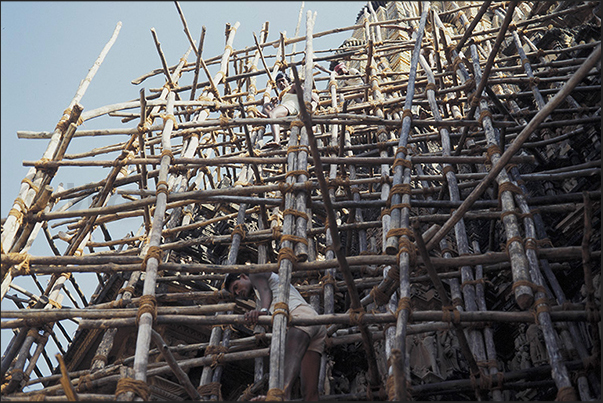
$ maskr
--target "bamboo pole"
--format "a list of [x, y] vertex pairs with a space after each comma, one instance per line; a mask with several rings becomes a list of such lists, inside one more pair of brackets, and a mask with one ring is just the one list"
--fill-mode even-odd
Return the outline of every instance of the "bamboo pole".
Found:
[[[103, 334], [89, 368], [67, 373], [80, 399], [108, 399], [92, 389], [114, 387], [124, 376], [150, 383], [154, 376], [177, 376], [191, 399], [207, 393], [190, 386], [181, 372], [208, 366], [214, 369], [208, 385], [216, 386], [225, 364], [246, 365], [245, 359], [258, 363], [253, 391], [261, 394], [265, 358], [282, 360], [287, 325], [328, 325], [327, 348], [338, 349], [350, 343], [362, 343], [370, 372], [367, 394], [321, 396], [321, 400], [365, 399], [387, 394], [389, 399], [443, 398], [476, 392], [479, 399], [499, 400], [530, 389], [564, 398], [577, 391], [583, 401], [600, 396], [600, 383], [591, 365], [597, 354], [598, 333], [587, 334], [601, 322], [593, 311], [593, 294], [575, 305], [581, 280], [586, 290], [593, 282], [591, 269], [600, 255], [590, 223], [596, 221], [600, 194], [595, 177], [601, 170], [597, 157], [599, 110], [592, 103], [592, 92], [599, 89], [595, 56], [600, 56], [600, 41], [565, 47], [531, 42], [530, 38], [547, 24], [563, 27], [560, 17], [593, 11], [590, 3], [549, 12], [543, 4], [502, 4], [486, 3], [461, 5], [437, 12], [422, 4], [402, 4], [408, 18], [378, 22], [373, 3], [362, 10], [366, 19], [351, 27], [326, 31], [324, 35], [354, 30], [368, 40], [351, 48], [314, 51], [311, 41], [322, 33], [287, 39], [284, 31], [277, 40], [267, 43], [267, 22], [253, 45], [203, 60], [200, 47], [195, 48], [178, 2], [176, 6], [197, 61], [169, 67], [154, 35], [162, 67], [143, 77], [166, 74], [166, 85], [137, 100], [104, 106], [80, 115], [83, 121], [105, 115], [146, 123], [171, 105], [174, 118], [172, 154], [181, 154], [164, 165], [164, 134], [171, 121], [128, 129], [80, 130], [73, 123], [55, 148], [53, 161], [25, 161], [35, 172], [48, 171], [42, 181], [49, 181], [58, 167], [108, 167], [107, 179], [68, 190], [40, 191], [11, 242], [26, 261], [2, 252], [2, 294], [20, 310], [3, 310], [2, 329], [15, 329], [2, 360], [3, 398], [67, 400], [59, 373], [44, 378], [39, 361], [51, 347], [49, 335], [66, 358], [60, 336], [72, 343], [63, 321], [75, 322], [83, 332]], [[221, 339], [229, 348], [220, 358], [207, 349], [204, 357], [153, 363], [162, 352], [137, 342], [135, 353], [109, 364], [101, 358], [112, 350], [118, 327], [143, 332], [136, 315], [146, 303], [147, 290], [140, 296], [121, 289], [114, 300], [100, 300], [82, 310], [67, 288], [65, 274], [96, 273], [99, 283], [94, 295], [102, 292], [110, 276], [130, 276], [128, 287], [134, 286], [142, 274], [141, 263], [157, 304], [147, 340], [152, 341], [154, 326], [234, 329]], [[278, 347], [260, 350], [240, 314], [221, 314], [236, 307], [229, 295], [214, 288], [225, 273], [280, 272], [315, 306], [324, 293], [324, 313], [311, 321], [261, 318], [261, 326], [273, 326], [274, 332], [260, 337]], [[366, 65], [367, 84], [339, 90], [330, 84], [317, 92], [322, 99], [312, 116], [293, 117], [270, 119], [257, 117], [258, 92], [268, 96], [273, 86], [255, 89], [256, 77], [272, 77], [289, 55], [295, 72], [296, 43], [306, 40], [305, 85], [325, 83], [336, 76], [318, 63], [341, 58]], [[462, 379], [420, 384], [406, 354], [407, 336], [453, 329], [464, 336], [463, 349], [471, 368]], [[512, 333], [521, 323], [541, 327], [550, 364], [510, 374], [501, 328]], [[520, 282], [535, 294], [537, 302], [530, 311], [516, 311], [505, 279], [517, 279], [518, 255], [531, 283]], [[291, 125], [289, 143], [297, 147], [296, 152], [255, 150], [268, 124]], [[71, 137], [127, 135], [129, 140], [74, 154], [65, 153]], [[433, 30], [422, 30], [423, 39], [391, 40], [383, 30], [399, 32], [399, 23], [416, 23], [431, 11]], [[24, 256], [41, 227], [57, 255], [60, 241], [77, 256]], [[274, 262], [270, 242], [279, 240], [279, 231], [309, 241], [307, 250], [301, 242], [283, 241], [279, 247], [297, 248], [299, 260]], [[149, 217], [136, 235], [111, 239], [106, 226], [130, 217], [143, 218]], [[426, 287], [444, 296], [453, 311], [416, 308], [428, 303], [410, 292], [411, 286]], [[215, 250], [233, 251], [244, 247], [258, 262], [247, 265], [213, 263]], [[415, 73], [390, 70], [389, 61], [402, 51], [415, 58]], [[242, 213], [252, 220], [243, 240], [222, 230]], [[201, 335], [201, 342], [185, 346], [162, 346], [166, 354], [202, 352], [213, 344]], [[521, 253], [502, 251], [495, 243], [501, 236], [514, 241]], [[335, 100], [338, 94], [349, 100], [363, 95], [365, 100], [340, 111]], [[285, 215], [287, 231], [278, 224], [283, 206], [303, 212], [305, 217]], [[152, 178], [166, 183], [166, 198], [146, 188]], [[144, 259], [152, 231], [156, 240], [158, 259]], [[170, 88], [184, 72], [194, 72], [193, 84]], [[110, 191], [127, 202], [107, 207], [101, 201]], [[341, 312], [342, 303], [363, 309], [362, 318]], [[171, 219], [153, 229], [160, 204]], [[191, 291], [160, 292], [154, 288], [180, 284]], [[95, 199], [90, 208], [75, 210], [70, 207], [90, 196]], [[31, 276], [39, 291], [31, 292], [18, 284]], [[565, 155], [573, 163], [560, 169], [548, 168]], [[420, 246], [420, 256], [396, 238], [406, 238]], [[117, 385], [120, 400], [141, 399]], [[18, 133], [19, 137], [52, 138], [52, 133]], [[383, 235], [381, 254], [363, 255], [377, 247], [379, 232]], [[23, 387], [44, 384], [43, 392], [19, 392]], [[420, 226], [413, 238], [394, 230]], [[580, 246], [563, 246], [562, 241], [583, 236]], [[92, 229], [101, 228], [106, 240], [91, 239]], [[327, 358], [321, 362], [320, 380], [327, 380]], [[479, 156], [496, 144], [505, 152]], [[209, 76], [204, 84], [197, 81], [201, 66]], [[101, 160], [103, 154], [124, 153], [116, 160]], [[489, 225], [491, 239], [485, 254], [479, 250], [486, 240]], [[213, 78], [206, 69], [219, 64], [221, 72]], [[45, 290], [38, 281], [44, 274], [52, 277]], [[502, 188], [500, 209], [492, 181]], [[374, 365], [373, 358], [390, 358], [389, 365]], [[199, 99], [193, 100], [196, 88], [210, 88]], [[328, 283], [326, 274], [334, 276], [338, 267], [343, 277]], [[174, 100], [189, 88], [192, 100]], [[505, 7], [510, 29], [499, 23], [506, 17], [498, 8]], [[401, 198], [395, 183], [411, 190]], [[278, 379], [281, 361], [269, 368]], [[221, 399], [215, 387], [206, 397]], [[475, 16], [472, 23], [464, 16], [467, 9]], [[72, 281], [85, 306], [87, 298]], [[231, 55], [235, 74], [227, 74]], [[58, 333], [41, 325], [57, 324]], [[269, 223], [264, 214], [269, 207], [273, 214]], [[70, 348], [83, 348], [79, 338]], [[446, 50], [448, 66], [439, 56]], [[136, 378], [136, 371], [144, 372], [143, 381]], [[548, 245], [548, 230], [556, 243]], [[400, 152], [408, 162], [400, 166]], [[541, 111], [530, 111], [533, 101]], [[401, 136], [389, 138], [394, 128]], [[462, 145], [452, 153], [452, 142]], [[350, 177], [338, 179], [338, 170]], [[42, 329], [36, 337], [30, 329]]]

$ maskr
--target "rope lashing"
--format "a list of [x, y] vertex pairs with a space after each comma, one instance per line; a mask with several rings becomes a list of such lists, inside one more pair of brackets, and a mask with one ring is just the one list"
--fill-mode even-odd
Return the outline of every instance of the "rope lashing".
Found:
[[306, 213], [295, 209], [287, 209], [282, 212], [283, 216], [288, 215], [293, 215], [297, 217], [300, 217], [306, 220], [308, 220], [308, 217]]
[[219, 122], [220, 126], [224, 127], [224, 128], [228, 127], [229, 123], [229, 118], [223, 114], [219, 116]]
[[292, 145], [287, 148], [286, 153], [287, 155], [293, 152], [297, 152], [302, 150], [308, 153], [309, 154], [310, 153], [310, 149], [308, 145]]
[[141, 270], [145, 272], [146, 268], [147, 260], [151, 258], [155, 258], [158, 262], [161, 262], [164, 253], [162, 249], [158, 246], [150, 246], [148, 250], [142, 263]]
[[436, 95], [438, 90], [435, 84], [430, 82], [426, 85], [426, 89], [424, 90], [428, 91], [430, 90], [433, 91]]
[[366, 313], [363, 307], [361, 305], [361, 307], [354, 309], [350, 308], [349, 310], [350, 324], [354, 326], [359, 326], [362, 324], [362, 320], [365, 313]]
[[284, 391], [281, 389], [277, 388], [273, 388], [268, 390], [265, 401], [284, 401]]
[[[55, 127], [55, 130], [58, 130], [63, 133], [65, 132], [70, 123], [69, 124], [70, 117], [72, 110], [71, 108], [68, 108], [64, 110], [63, 115]], [[76, 125], [81, 125], [83, 122], [83, 118], [80, 116], [77, 121]]]
[[156, 193], [157, 197], [160, 193], [164, 193], [167, 196], [169, 192], [169, 187], [167, 182], [165, 181], [158, 181], [156, 188]]
[[244, 224], [239, 224], [235, 226], [231, 234], [231, 241], [236, 233], [237, 234], [240, 236], [241, 240], [244, 240], [246, 236], [246, 229]]
[[8, 269], [15, 265], [11, 270], [11, 275], [14, 277], [21, 275], [26, 275], [31, 274], [30, 267], [30, 261], [31, 255], [24, 253], [10, 253], [6, 254], [2, 254], [2, 258], [1, 269], [2, 271], [1, 276], [3, 281], [8, 271]]
[[214, 395], [218, 396], [218, 401], [222, 401], [223, 400], [221, 392], [221, 384], [218, 382], [212, 382], [205, 385], [202, 385], [197, 388], [197, 392], [202, 396], [210, 396]]
[[282, 227], [277, 225], [278, 226], [272, 227], [272, 239], [279, 241], [280, 241], [282, 234]]
[[290, 171], [286, 173], [285, 178], [287, 178], [291, 176], [304, 175], [309, 178], [309, 174], [307, 170], [293, 170], [295, 171]]
[[492, 119], [492, 113], [487, 109], [485, 109], [481, 111], [478, 119], [479, 124], [482, 125], [483, 123], [483, 119], [486, 117], [490, 118], [491, 121]]
[[573, 386], [566, 386], [559, 389], [556, 396], [556, 401], [579, 401], [578, 397]]
[[[92, 362], [97, 361], [102, 361], [105, 365], [108, 361], [108, 357], [106, 355], [102, 354], [97, 354], [93, 357]], [[81, 379], [80, 380], [81, 382]]]
[[163, 158], [165, 156], [169, 156], [170, 158], [170, 164], [173, 162], [174, 158], [173, 152], [169, 149], [163, 149], [161, 153], [161, 158]]
[[450, 305], [448, 306], [442, 306], [442, 313], [443, 311], [442, 320], [444, 322], [458, 324], [460, 324], [460, 311], [455, 308], [454, 306]]
[[509, 252], [509, 248], [510, 246], [513, 242], [517, 242], [521, 244], [523, 244], [523, 240], [521, 236], [514, 236], [510, 238], [509, 238], [506, 243], [505, 246], [507, 253]]
[[549, 303], [550, 303], [548, 298], [544, 297], [545, 298], [540, 298], [535, 301], [533, 305], [533, 309], [532, 311], [535, 319], [535, 323], [539, 325], [539, 321], [538, 318], [539, 314], [545, 312], [549, 312], [551, 311]]
[[387, 232], [386, 237], [387, 238], [394, 236], [398, 236], [399, 237], [404, 236], [404, 235], [413, 240], [414, 240], [414, 233], [411, 229], [402, 227], [404, 228], [392, 228]]
[[328, 273], [321, 277], [319, 281], [323, 290], [324, 290], [324, 287], [330, 284], [331, 285], [334, 287], [336, 284], [336, 279], [329, 273]]
[[398, 302], [398, 306], [395, 313], [395, 317], [397, 318], [402, 310], [405, 310], [409, 312], [410, 315], [411, 311], [411, 301], [410, 297], [401, 297]]
[[372, 297], [374, 302], [377, 306], [381, 306], [386, 304], [389, 300], [390, 296], [385, 293], [377, 286], [373, 286], [373, 287], [370, 292], [370, 296]]
[[174, 129], [177, 129], [178, 127], [178, 123], [175, 116], [172, 114], [165, 114], [164, 113], [160, 114], [161, 119], [162, 118], [164, 122], [164, 127], [168, 120], [171, 120], [173, 123]]
[[124, 393], [131, 392], [136, 395], [142, 398], [143, 401], [148, 401], [150, 393], [150, 388], [148, 384], [144, 381], [140, 380], [136, 380], [128, 377], [125, 377], [118, 380], [115, 395], [117, 397]]
[[285, 247], [281, 247], [279, 251], [277, 262], [277, 263], [280, 267], [281, 261], [282, 259], [286, 259], [290, 261], [293, 265], [295, 267], [297, 263], [297, 258], [292, 248]]
[[517, 217], [518, 217], [520, 213], [515, 209], [516, 210], [508, 210], [501, 213], [500, 218], [501, 222], [506, 216], [510, 215], [513, 215]]
[[398, 282], [399, 284], [400, 276], [399, 278], [400, 273], [399, 269], [399, 265], [391, 268], [388, 272], [388, 278], [390, 279], [397, 284]]
[[278, 188], [280, 192], [283, 196], [287, 193], [291, 192], [293, 189], [294, 185], [293, 183], [289, 183], [289, 184], [283, 182], [279, 182], [278, 184]]
[[144, 313], [151, 313], [153, 320], [153, 324], [156, 320], [157, 314], [157, 303], [155, 295], [142, 295], [139, 300], [139, 307], [136, 319], [136, 325], [138, 326], [140, 319]]
[[289, 234], [285, 234], [281, 235], [281, 242], [288, 241], [296, 243], [297, 242], [304, 244], [304, 245], [308, 246], [308, 241], [306, 238]]
[[291, 318], [288, 305], [284, 302], [276, 302], [274, 306], [274, 310], [272, 316], [272, 323], [274, 322], [274, 318], [278, 315], [284, 315], [289, 323], [291, 320]]
[[498, 189], [498, 194], [499, 206], [501, 203], [501, 198], [502, 194], [504, 191], [508, 191], [519, 195], [523, 195], [524, 194], [522, 190], [517, 186], [511, 182], [507, 180], [507, 182], [500, 183]]
[[411, 193], [411, 188], [410, 184], [397, 184], [392, 186], [390, 193], [386, 202], [386, 205], [390, 206], [392, 197], [393, 195], [398, 194], [404, 195], [405, 194], [410, 195]]
[[39, 190], [39, 188], [28, 178], [24, 178], [21, 182], [21, 183], [25, 183], [29, 185], [31, 189], [33, 189], [37, 194]]

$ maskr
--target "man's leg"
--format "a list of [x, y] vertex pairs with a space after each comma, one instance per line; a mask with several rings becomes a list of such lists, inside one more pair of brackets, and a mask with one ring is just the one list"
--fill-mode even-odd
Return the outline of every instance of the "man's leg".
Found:
[[319, 401], [318, 386], [321, 359], [321, 355], [314, 351], [307, 351], [302, 360], [300, 376], [301, 380], [301, 385], [303, 400], [308, 401]]
[[303, 365], [303, 360], [310, 342], [310, 336], [305, 332], [295, 327], [292, 327], [287, 330], [286, 339], [286, 349], [284, 375], [284, 388], [285, 400], [291, 400], [291, 389], [294, 382], [300, 373], [300, 369]]
[[[289, 111], [286, 107], [282, 105], [277, 105], [274, 109], [270, 111], [270, 118], [279, 118], [288, 116]], [[280, 125], [275, 123], [271, 125], [272, 130], [274, 138], [274, 143], [280, 144]]]

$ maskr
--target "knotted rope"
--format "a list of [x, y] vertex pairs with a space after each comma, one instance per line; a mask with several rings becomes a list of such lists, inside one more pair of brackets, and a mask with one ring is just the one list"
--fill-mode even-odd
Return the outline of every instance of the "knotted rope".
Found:
[[145, 401], [148, 401], [149, 396], [150, 392], [150, 388], [148, 384], [141, 380], [137, 380], [127, 377], [125, 377], [118, 380], [115, 395], [117, 397], [124, 393], [131, 392], [136, 395], [140, 397]]
[[139, 300], [139, 307], [136, 319], [136, 325], [138, 326], [141, 316], [145, 313], [150, 313], [153, 319], [153, 323], [155, 323], [157, 315], [157, 303], [155, 295], [142, 295]]

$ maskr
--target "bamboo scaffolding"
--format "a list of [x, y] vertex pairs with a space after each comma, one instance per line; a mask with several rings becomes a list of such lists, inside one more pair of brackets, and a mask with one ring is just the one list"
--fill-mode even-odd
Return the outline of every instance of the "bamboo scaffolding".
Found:
[[[282, 32], [269, 41], [268, 22], [239, 49], [232, 48], [239, 23], [227, 24], [224, 52], [204, 58], [205, 26], [196, 44], [179, 3], [175, 3], [189, 48], [180, 61], [170, 66], [154, 29], [150, 31], [162, 66], [131, 81], [134, 85], [164, 75], [165, 86], [140, 91], [130, 100], [83, 111], [79, 104], [86, 87], [117, 35], [119, 25], [54, 131], [17, 133], [19, 138], [50, 141], [42, 159], [22, 162], [30, 168], [9, 216], [2, 220], [2, 301], [18, 308], [2, 310], [1, 328], [12, 333], [2, 357], [2, 400], [247, 400], [258, 394], [278, 395], [284, 387], [285, 340], [289, 326], [326, 325], [328, 334], [319, 372], [320, 400], [590, 400], [600, 400], [600, 298], [595, 288], [600, 280], [600, 91], [600, 12], [595, 2], [510, 2], [370, 2], [359, 12], [356, 24], [314, 33], [315, 12], [306, 10], [306, 34], [299, 34], [305, 2], [301, 6], [293, 39]], [[255, 307], [255, 302], [236, 299], [221, 287], [225, 273], [278, 273], [282, 283], [274, 301], [288, 304], [289, 283], [296, 287], [320, 315], [311, 319], [291, 319], [286, 315], [260, 316], [255, 329], [246, 326], [243, 313]], [[274, 119], [262, 117], [256, 108], [270, 98], [277, 72], [291, 70], [298, 91], [300, 115]], [[106, 171], [105, 179], [65, 189], [50, 186], [67, 167]], [[81, 130], [79, 123], [100, 117], [139, 122], [136, 127]], [[361, 70], [364, 84], [342, 86], [346, 78], [320, 64], [333, 61]], [[315, 49], [316, 38], [343, 32], [352, 36], [337, 49]], [[279, 125], [282, 148], [262, 148], [267, 125]], [[55, 256], [30, 255], [33, 243], [42, 229]], [[68, 146], [80, 137], [94, 137], [99, 143], [91, 150], [69, 155]], [[139, 227], [118, 235], [116, 224], [135, 219]], [[315, 109], [309, 110], [312, 91], [320, 97]], [[88, 277], [99, 281], [90, 291]], [[59, 351], [56, 369], [50, 360]], [[115, 194], [120, 203], [107, 202]]]

